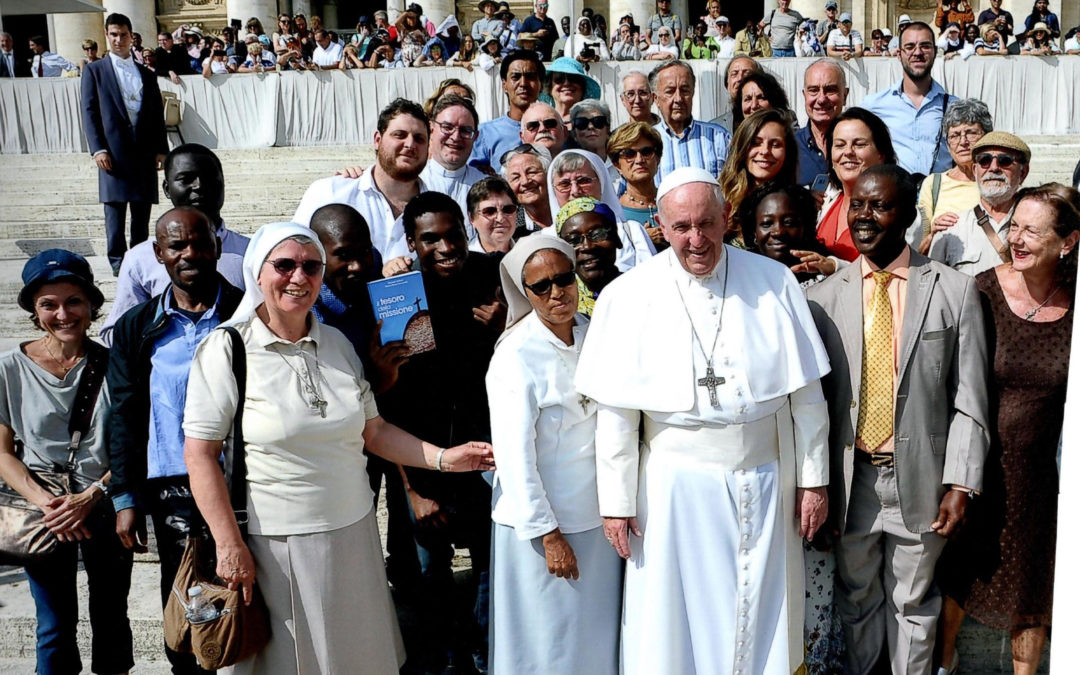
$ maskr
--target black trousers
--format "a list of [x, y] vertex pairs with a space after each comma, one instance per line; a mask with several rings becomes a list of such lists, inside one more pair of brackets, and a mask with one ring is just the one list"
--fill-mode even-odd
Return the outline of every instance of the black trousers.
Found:
[[[152, 520], [159, 554], [161, 573], [160, 589], [163, 610], [167, 603], [177, 571], [180, 565], [189, 533], [208, 535], [207, 529], [191, 494], [187, 475], [149, 480], [145, 494], [146, 510]], [[175, 675], [197, 675], [209, 672], [199, 668], [194, 655], [176, 652], [165, 646], [165, 653]], [[212, 546], [202, 550], [213, 550]]]
[[107, 256], [114, 271], [118, 268], [128, 247], [125, 241], [125, 219], [126, 213], [129, 207], [131, 216], [130, 237], [130, 247], [148, 239], [148, 227], [152, 204], [148, 202], [104, 202]]

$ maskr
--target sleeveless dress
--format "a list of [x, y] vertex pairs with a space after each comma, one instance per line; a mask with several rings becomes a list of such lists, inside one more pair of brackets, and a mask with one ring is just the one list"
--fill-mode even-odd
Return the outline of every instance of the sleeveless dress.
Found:
[[988, 327], [988, 344], [992, 350], [991, 415], [996, 422], [984, 477], [984, 491], [969, 507], [967, 526], [958, 539], [949, 543], [938, 567], [943, 590], [979, 622], [1001, 631], [1051, 625], [1058, 494], [1058, 451], [1063, 420], [1074, 308], [1054, 322], [1030, 322], [1011, 312], [993, 268], [976, 276]]

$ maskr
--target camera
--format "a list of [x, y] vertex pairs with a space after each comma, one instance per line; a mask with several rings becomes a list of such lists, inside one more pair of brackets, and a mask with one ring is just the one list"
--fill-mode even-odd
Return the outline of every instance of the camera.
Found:
[[227, 56], [227, 51], [218, 49], [213, 51], [212, 53], [214, 57], [223, 57]]
[[596, 54], [595, 50], [590, 46], [586, 46], [581, 50], [580, 55], [583, 59], [591, 59], [595, 58]]

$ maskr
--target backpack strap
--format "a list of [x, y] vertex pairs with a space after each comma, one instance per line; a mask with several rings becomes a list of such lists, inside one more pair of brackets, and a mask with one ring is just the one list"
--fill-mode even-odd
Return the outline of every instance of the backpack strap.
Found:
[[75, 458], [82, 440], [90, 426], [97, 400], [104, 382], [108, 364], [108, 349], [93, 340], [86, 339], [86, 362], [77, 387], [75, 402], [69, 418], [68, 433], [70, 438], [68, 460], [63, 470], [70, 473], [75, 471]]
[[230, 337], [232, 344], [232, 370], [236, 383], [238, 395], [234, 418], [231, 451], [231, 460], [226, 463], [226, 477], [230, 493], [230, 501], [242, 536], [246, 541], [248, 519], [247, 504], [246, 457], [242, 426], [243, 411], [246, 395], [246, 351], [241, 334], [232, 326], [222, 328]]

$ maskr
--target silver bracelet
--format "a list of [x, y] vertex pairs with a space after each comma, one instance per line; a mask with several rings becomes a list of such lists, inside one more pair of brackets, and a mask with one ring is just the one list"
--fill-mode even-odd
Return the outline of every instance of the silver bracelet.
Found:
[[440, 448], [436, 460], [436, 467], [439, 472], [445, 472], [445, 469], [443, 467], [442, 461], [444, 453], [447, 451], [447, 448]]

